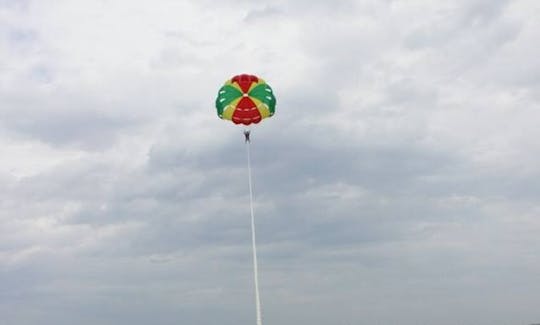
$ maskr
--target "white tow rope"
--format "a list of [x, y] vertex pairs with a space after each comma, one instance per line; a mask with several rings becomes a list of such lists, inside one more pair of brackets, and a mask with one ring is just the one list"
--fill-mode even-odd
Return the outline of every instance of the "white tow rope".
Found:
[[253, 259], [254, 280], [255, 290], [256, 317], [256, 325], [262, 325], [261, 311], [261, 307], [259, 291], [258, 278], [258, 267], [256, 245], [255, 220], [254, 216], [253, 199], [252, 181], [251, 172], [251, 162], [250, 145], [250, 141], [249, 136], [246, 136], [247, 157], [248, 171], [249, 194], [250, 202], [251, 224], [252, 243]]

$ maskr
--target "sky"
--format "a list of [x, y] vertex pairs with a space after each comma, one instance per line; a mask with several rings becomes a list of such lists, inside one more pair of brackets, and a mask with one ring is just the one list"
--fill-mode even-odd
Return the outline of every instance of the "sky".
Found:
[[0, 309], [2, 323], [13, 325], [255, 324], [246, 159], [242, 128], [217, 117], [214, 102], [219, 88], [228, 78], [241, 73], [257, 74], [271, 84], [277, 99], [276, 115], [252, 128], [252, 157], [263, 323], [285, 325], [362, 324], [439, 325], [528, 324], [540, 322], [540, 82], [540, 2], [535, 0], [379, 1], [333, 0], [219, 1], [65, 0], [0, 0]]

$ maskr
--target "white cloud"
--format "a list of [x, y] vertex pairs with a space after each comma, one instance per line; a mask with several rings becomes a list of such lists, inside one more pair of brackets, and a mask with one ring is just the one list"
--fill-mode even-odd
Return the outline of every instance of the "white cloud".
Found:
[[253, 129], [253, 156], [264, 318], [267, 323], [296, 324], [358, 323], [523, 324], [538, 322], [538, 233], [539, 149], [538, 26], [536, 1], [459, 1], [446, 4], [422, 1], [263, 1], [162, 1], [151, 5], [143, 1], [0, 1], [0, 145], [3, 151], [0, 167], [0, 288], [0, 314], [9, 324], [135, 324], [160, 323], [234, 324], [253, 321], [245, 158], [240, 129], [217, 119], [213, 106], [217, 89], [229, 76], [245, 72], [259, 74], [271, 84], [278, 99], [277, 115]]

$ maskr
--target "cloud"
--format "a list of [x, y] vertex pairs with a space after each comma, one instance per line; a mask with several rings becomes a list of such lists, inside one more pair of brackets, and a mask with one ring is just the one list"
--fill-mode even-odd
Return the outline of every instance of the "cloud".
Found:
[[535, 322], [539, 288], [538, 238], [538, 109], [536, 1], [461, 1], [445, 4], [424, 2], [290, 1], [255, 3], [247, 1], [207, 2], [162, 2], [154, 6], [138, 1], [81, 3], [0, 2], [0, 13], [8, 22], [0, 25], [0, 144], [4, 151], [0, 167], [0, 312], [9, 324], [112, 324], [233, 323], [253, 321], [251, 257], [246, 165], [242, 129], [217, 119], [213, 105], [217, 89], [229, 76], [244, 72], [260, 74], [273, 88], [278, 100], [276, 116], [252, 128], [252, 155], [264, 320], [269, 323], [298, 324], [355, 323], [360, 319], [371, 323], [502, 324]]

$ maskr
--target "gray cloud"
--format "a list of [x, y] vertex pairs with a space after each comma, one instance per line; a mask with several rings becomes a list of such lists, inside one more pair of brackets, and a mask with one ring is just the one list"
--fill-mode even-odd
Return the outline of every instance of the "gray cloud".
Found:
[[33, 137], [41, 140], [47, 142], [60, 145], [79, 145], [91, 147], [102, 147], [114, 142], [117, 135], [124, 128], [134, 123], [124, 118], [108, 116], [102, 113], [89, 111], [72, 110], [56, 111], [43, 111], [39, 109], [24, 111], [8, 112], [2, 117], [4, 130], [10, 130], [16, 134], [20, 135]]
[[[185, 3], [169, 3], [153, 7], [135, 1], [129, 9], [113, 0], [102, 9], [101, 4], [56, 4], [45, 8], [29, 2], [21, 19], [19, 10], [11, 15], [14, 34], [0, 42], [3, 74], [0, 78], [0, 140], [5, 152], [0, 173], [0, 315], [9, 324], [136, 324], [159, 323], [234, 324], [254, 321], [245, 147], [240, 129], [217, 119], [213, 106], [214, 97], [223, 80], [237, 72], [259, 73], [271, 84], [279, 101], [276, 116], [252, 128], [252, 155], [264, 319], [266, 323], [295, 324], [357, 323], [526, 324], [538, 321], [538, 216], [537, 94], [535, 74], [537, 25], [533, 15], [521, 9], [536, 6], [531, 1], [465, 1], [449, 4], [337, 1], [255, 3], [242, 1]], [[97, 48], [93, 49], [76, 35], [86, 35]], [[58, 29], [57, 23], [74, 28], [69, 33]], [[92, 28], [84, 23], [92, 12]]]

